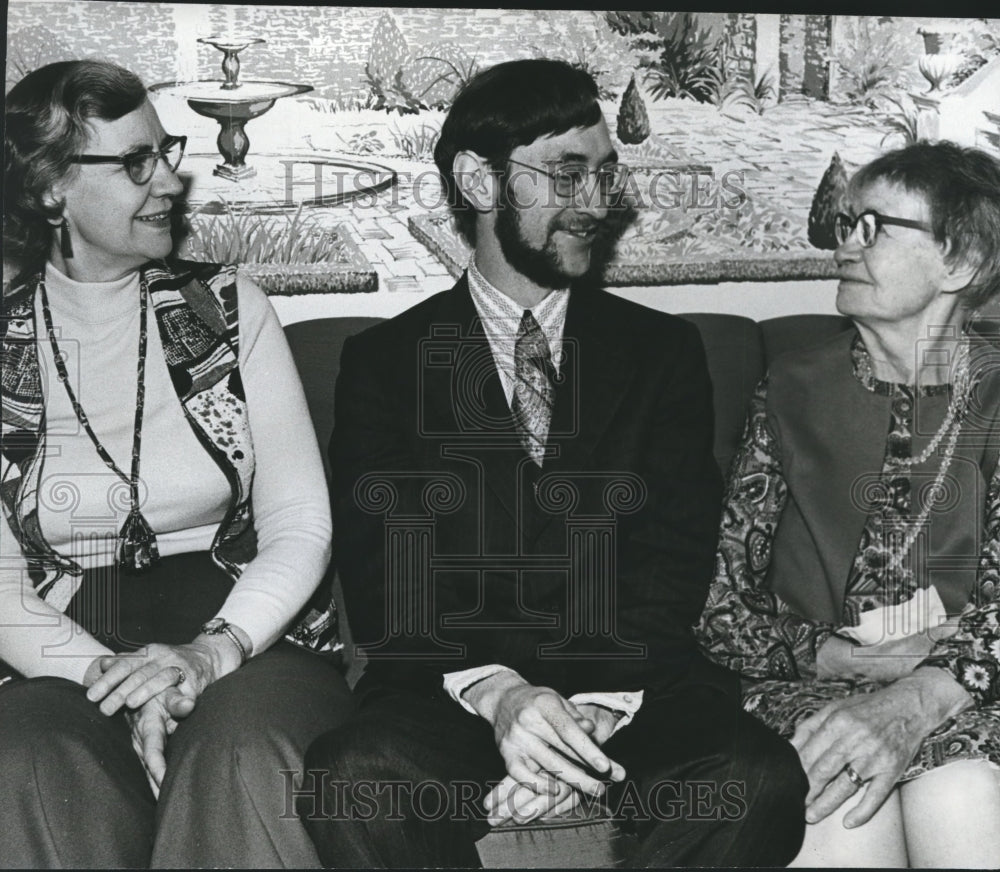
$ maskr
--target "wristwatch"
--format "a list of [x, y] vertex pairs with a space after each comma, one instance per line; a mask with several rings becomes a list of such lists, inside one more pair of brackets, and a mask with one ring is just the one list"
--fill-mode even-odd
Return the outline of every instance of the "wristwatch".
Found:
[[248, 655], [248, 651], [239, 637], [233, 629], [232, 625], [222, 617], [216, 617], [205, 623], [201, 628], [201, 632], [207, 635], [216, 635], [225, 634], [236, 646], [240, 654], [241, 666], [246, 662]]

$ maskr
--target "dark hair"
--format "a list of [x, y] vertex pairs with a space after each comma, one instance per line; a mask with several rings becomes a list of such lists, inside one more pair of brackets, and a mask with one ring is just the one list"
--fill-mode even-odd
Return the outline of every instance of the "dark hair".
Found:
[[882, 180], [923, 196], [929, 207], [934, 238], [941, 244], [948, 246], [947, 261], [976, 267], [977, 271], [972, 281], [959, 293], [959, 300], [966, 309], [974, 309], [989, 301], [1000, 292], [1000, 161], [981, 150], [945, 141], [935, 143], [921, 141], [907, 147], [884, 154], [860, 169], [849, 182], [852, 192], [859, 191], [877, 181]]
[[69, 158], [85, 149], [89, 134], [86, 126], [89, 119], [116, 120], [140, 107], [148, 94], [142, 83], [132, 72], [109, 62], [97, 60], [78, 60], [53, 63], [30, 72], [15, 85], [7, 95], [5, 109], [4, 212], [4, 257], [17, 263], [21, 274], [41, 268], [51, 248], [53, 228], [47, 219], [60, 215], [62, 205], [46, 206], [42, 199], [50, 188], [76, 170]]
[[475, 215], [456, 185], [453, 170], [454, 157], [461, 151], [469, 150], [485, 158], [494, 169], [503, 171], [513, 149], [547, 135], [557, 135], [575, 127], [591, 127], [602, 118], [596, 83], [589, 74], [562, 61], [543, 59], [531, 59], [505, 62], [484, 70], [471, 79], [457, 96], [444, 122], [434, 152], [434, 159], [442, 178], [448, 203], [452, 206], [459, 227], [470, 241], [474, 241]]

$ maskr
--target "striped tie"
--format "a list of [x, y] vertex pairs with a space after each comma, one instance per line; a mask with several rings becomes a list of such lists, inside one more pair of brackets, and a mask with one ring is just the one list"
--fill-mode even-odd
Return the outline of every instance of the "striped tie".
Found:
[[529, 456], [538, 466], [542, 465], [551, 418], [554, 399], [554, 389], [550, 373], [551, 361], [549, 345], [541, 328], [529, 310], [525, 310], [519, 329], [515, 345], [515, 379], [514, 394], [511, 406], [522, 444]]

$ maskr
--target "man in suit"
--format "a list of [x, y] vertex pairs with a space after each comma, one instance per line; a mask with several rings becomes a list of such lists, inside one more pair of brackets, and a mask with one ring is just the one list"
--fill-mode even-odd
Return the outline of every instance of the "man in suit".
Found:
[[345, 343], [331, 446], [336, 557], [355, 640], [369, 655], [356, 718], [313, 744], [305, 766], [322, 784], [322, 802], [300, 796], [299, 807], [327, 867], [478, 866], [474, 842], [493, 824], [559, 814], [596, 796], [640, 838], [633, 865], [772, 865], [791, 861], [802, 840], [806, 783], [793, 748], [740, 710], [734, 680], [698, 656], [692, 631], [708, 592], [719, 519], [722, 483], [712, 455], [711, 387], [698, 331], [685, 321], [626, 301], [594, 287], [592, 252], [629, 176], [618, 160], [589, 75], [553, 60], [502, 63], [476, 76], [456, 97], [434, 154], [461, 228], [474, 245], [474, 258], [456, 286]]

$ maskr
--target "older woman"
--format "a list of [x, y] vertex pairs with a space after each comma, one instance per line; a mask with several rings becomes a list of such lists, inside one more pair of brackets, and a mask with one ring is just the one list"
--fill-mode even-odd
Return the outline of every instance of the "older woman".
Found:
[[48, 65], [27, 75], [7, 95], [5, 135], [5, 264], [17, 273], [4, 292], [2, 396], [3, 422], [0, 539], [0, 658], [10, 666], [0, 677], [0, 867], [317, 866], [316, 856], [288, 799], [307, 744], [350, 712], [350, 695], [331, 658], [317, 655], [338, 648], [330, 592], [313, 597], [328, 564], [331, 530], [323, 468], [303, 395], [282, 330], [264, 294], [229, 267], [171, 261], [171, 208], [183, 188], [176, 174], [186, 138], [166, 133], [138, 78], [106, 61], [73, 61]]
[[1000, 760], [1000, 635], [995, 598], [1000, 577], [1000, 352], [997, 335], [985, 335], [973, 315], [1000, 292], [1000, 163], [981, 151], [944, 143], [920, 143], [880, 157], [859, 171], [849, 187], [850, 213], [837, 216], [838, 310], [852, 318], [855, 328], [817, 347], [778, 358], [755, 393], [743, 442], [730, 473], [715, 579], [699, 632], [705, 651], [746, 678], [744, 707], [791, 739], [810, 778], [806, 841], [797, 862], [812, 865], [1000, 867], [1000, 790], [994, 771]]

